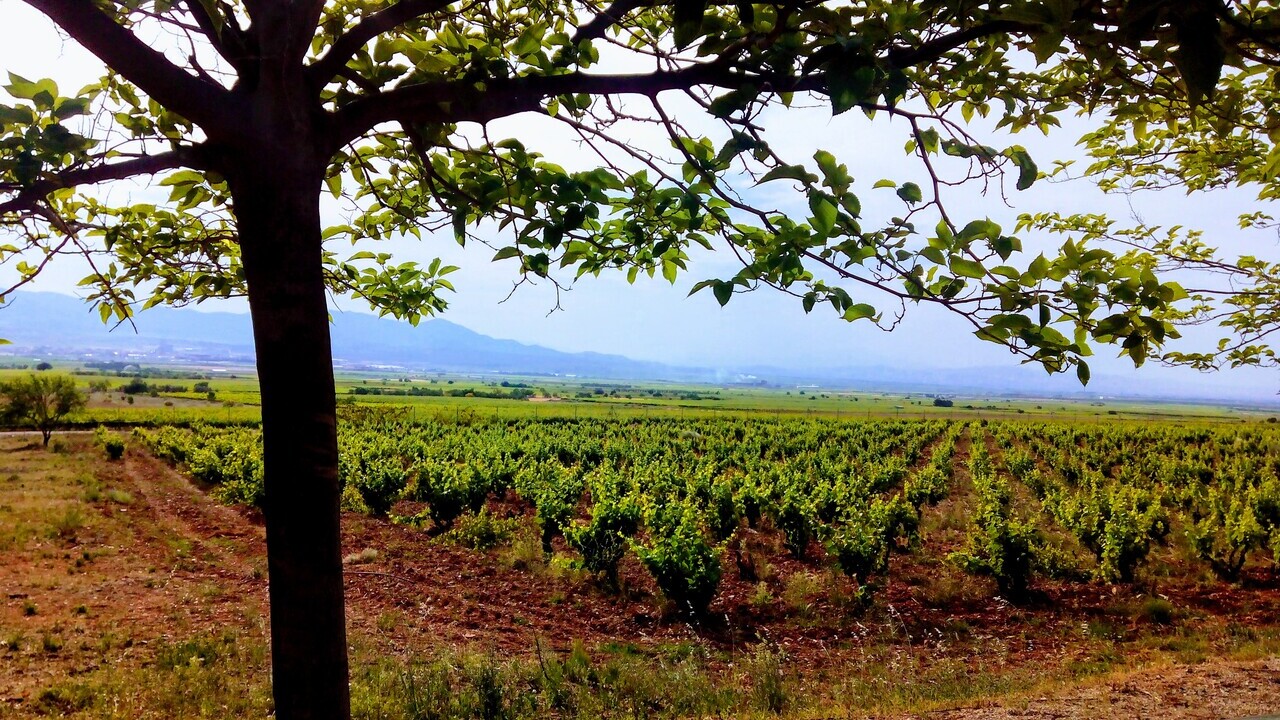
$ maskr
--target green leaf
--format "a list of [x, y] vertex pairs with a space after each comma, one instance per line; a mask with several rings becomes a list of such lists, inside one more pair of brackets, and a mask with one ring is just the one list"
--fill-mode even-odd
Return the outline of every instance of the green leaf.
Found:
[[673, 27], [674, 41], [677, 49], [683, 49], [689, 45], [701, 35], [708, 2], [708, 0], [675, 0], [673, 12]]
[[985, 272], [981, 263], [959, 256], [953, 256], [950, 260], [950, 267], [955, 276], [977, 279], [984, 277]]
[[764, 175], [757, 184], [762, 184], [776, 180], [783, 179], [788, 179], [808, 183], [816, 182], [818, 178], [814, 175], [810, 173], [801, 165], [781, 165], [774, 168]]
[[452, 218], [452, 223], [456, 241], [461, 245], [465, 244], [466, 236], [467, 209], [460, 208], [453, 211]]
[[876, 313], [875, 308], [871, 305], [863, 303], [859, 303], [850, 306], [843, 314], [844, 319], [851, 322], [862, 319], [875, 317]]
[[1028, 152], [1023, 148], [1016, 146], [1008, 149], [1004, 154], [1012, 160], [1019, 167], [1019, 174], [1016, 186], [1019, 191], [1028, 190], [1038, 178], [1038, 168]]
[[1027, 272], [1030, 276], [1036, 280], [1042, 280], [1047, 277], [1049, 268], [1049, 261], [1045, 258], [1043, 254], [1040, 254], [1029, 264]]
[[1206, 10], [1187, 14], [1177, 23], [1176, 32], [1178, 47], [1173, 53], [1172, 59], [1182, 78], [1190, 102], [1194, 107], [1212, 98], [1217, 84], [1221, 76], [1226, 54], [1222, 39], [1221, 27], [1215, 13]]
[[921, 189], [916, 183], [909, 182], [903, 184], [897, 191], [898, 197], [908, 204], [916, 204], [922, 202], [923, 196]]
[[848, 54], [843, 54], [827, 68], [828, 92], [832, 103], [833, 115], [839, 115], [854, 107], [874, 100], [876, 94], [874, 90], [877, 73], [875, 67], [865, 64], [866, 60], [860, 56], [850, 58]]
[[519, 256], [521, 251], [516, 247], [512, 246], [508, 246], [500, 249], [496, 252], [491, 261], [497, 261]]
[[1087, 386], [1090, 379], [1090, 369], [1088, 364], [1082, 360], [1076, 362], [1076, 373], [1078, 378], [1082, 385]]
[[814, 229], [825, 235], [832, 231], [838, 218], [838, 211], [834, 203], [819, 194], [815, 193], [809, 197], [809, 205], [813, 214], [812, 221]]
[[716, 282], [712, 287], [714, 296], [721, 306], [725, 306], [732, 296], [733, 292], [733, 284], [726, 282]]
[[677, 278], [678, 270], [679, 269], [677, 265], [674, 261], [664, 258], [662, 261], [662, 272], [663, 276], [669, 283], [674, 284]]

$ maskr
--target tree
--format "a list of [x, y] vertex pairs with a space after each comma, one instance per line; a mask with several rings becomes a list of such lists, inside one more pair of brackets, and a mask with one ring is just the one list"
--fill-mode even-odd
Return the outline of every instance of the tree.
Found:
[[[1248, 75], [1260, 109], [1271, 88], [1278, 26], [1271, 3], [1260, 0], [1057, 0], [720, 3], [707, 0], [550, 0], [452, 4], [445, 0], [26, 0], [108, 68], [101, 81], [65, 97], [53, 80], [10, 77], [11, 104], [0, 107], [0, 218], [17, 239], [0, 250], [28, 283], [58, 254], [82, 254], [93, 270], [86, 283], [105, 320], [127, 321], [135, 308], [248, 294], [262, 395], [274, 694], [279, 718], [346, 717], [348, 707], [336, 462], [335, 402], [325, 291], [348, 293], [409, 322], [446, 308], [449, 266], [396, 263], [390, 255], [365, 249], [339, 254], [344, 245], [441, 232], [495, 247], [494, 259], [518, 261], [520, 276], [560, 281], [611, 270], [676, 278], [694, 245], [726, 249], [743, 261], [740, 273], [698, 283], [723, 305], [737, 293], [769, 285], [796, 296], [806, 311], [828, 305], [844, 319], [892, 325], [910, 305], [935, 304], [1030, 362], [1087, 379], [1090, 342], [1116, 343], [1139, 365], [1177, 335], [1176, 322], [1204, 319], [1210, 301], [1254, 296], [1189, 294], [1154, 273], [1167, 264], [1220, 262], [1205, 252], [1192, 257], [1084, 217], [1029, 216], [1020, 228], [1068, 231], [1060, 251], [1027, 258], [1020, 239], [983, 216], [960, 217], [944, 204], [948, 188], [964, 181], [1029, 188], [1042, 174], [1025, 148], [988, 146], [975, 137], [969, 120], [984, 117], [1004, 130], [1053, 129], [1061, 116], [1087, 107], [1107, 116], [1099, 154], [1127, 127], [1144, 153], [1136, 108], [1156, 108], [1162, 121], [1194, 123], [1225, 138], [1245, 126], [1269, 149], [1269, 111], [1230, 115], [1232, 92], [1214, 94], [1224, 64]], [[787, 133], [782, 110], [816, 97], [836, 115], [853, 114], [901, 124], [924, 185], [904, 179], [857, 184], [847, 165], [827, 150], [797, 159], [770, 142]], [[573, 171], [538, 154], [535, 137], [491, 138], [492, 122], [523, 113], [575, 134], [596, 156], [590, 167]], [[95, 188], [139, 176], [168, 191], [168, 201], [113, 202]], [[792, 193], [786, 208], [772, 209], [752, 187], [762, 184]], [[897, 214], [863, 213], [862, 199], [876, 194], [898, 203]], [[325, 192], [347, 221], [326, 229], [320, 219]], [[632, 137], [665, 135], [670, 147], [632, 147]]]
[[44, 446], [48, 446], [53, 431], [66, 416], [84, 407], [87, 398], [76, 388], [74, 379], [66, 375], [42, 373], [32, 374], [0, 383], [0, 395], [4, 402], [2, 413], [6, 423], [32, 426], [41, 433]]

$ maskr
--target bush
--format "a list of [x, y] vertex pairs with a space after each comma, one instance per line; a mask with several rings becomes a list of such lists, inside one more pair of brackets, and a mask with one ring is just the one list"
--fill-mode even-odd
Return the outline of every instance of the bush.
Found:
[[344, 486], [354, 486], [370, 515], [385, 516], [393, 505], [402, 497], [410, 476], [410, 469], [406, 468], [406, 460], [392, 443], [368, 443], [358, 450], [343, 448], [339, 464], [340, 480]]
[[95, 443], [102, 447], [108, 459], [113, 461], [121, 459], [126, 449], [126, 444], [123, 439], [103, 426], [98, 426], [94, 432]]
[[1095, 475], [1086, 479], [1085, 484], [1076, 492], [1058, 489], [1050, 493], [1045, 503], [1057, 520], [1095, 554], [1099, 564], [1097, 574], [1102, 580], [1131, 582], [1138, 564], [1148, 555], [1152, 546], [1163, 539], [1169, 532], [1168, 518], [1156, 490], [1110, 483]]
[[992, 473], [984, 451], [977, 451], [970, 464], [972, 479], [978, 495], [974, 526], [965, 549], [951, 554], [948, 560], [969, 574], [989, 576], [994, 579], [1002, 595], [1011, 600], [1020, 600], [1027, 596], [1033, 576], [1041, 567], [1037, 552], [1043, 541], [1033, 522], [1021, 521], [1013, 518], [1010, 506], [1011, 495], [1007, 482]]
[[1209, 563], [1214, 573], [1224, 580], [1233, 581], [1238, 579], [1251, 552], [1266, 545], [1280, 525], [1280, 480], [1271, 472], [1259, 479], [1257, 468], [1240, 468], [1228, 467], [1209, 485], [1202, 486], [1198, 497], [1194, 500], [1187, 534], [1193, 548], [1199, 557]]
[[887, 500], [876, 498], [866, 508], [848, 508], [840, 525], [826, 528], [824, 545], [840, 571], [857, 580], [859, 600], [865, 602], [870, 600], [871, 576], [885, 573], [888, 569], [890, 552], [900, 537], [913, 537], [918, 524], [918, 515], [915, 509], [905, 498], [900, 496]]
[[904, 484], [904, 498], [912, 505], [918, 508], [924, 505], [932, 505], [942, 501], [949, 493], [950, 478], [941, 470], [933, 465], [927, 465], [921, 469]]
[[445, 461], [425, 461], [417, 465], [416, 484], [413, 490], [413, 499], [426, 503], [428, 515], [437, 529], [448, 529], [465, 510], [479, 512], [489, 492], [473, 468], [467, 465]]
[[533, 503], [544, 555], [552, 554], [552, 541], [570, 522], [584, 489], [583, 481], [576, 471], [548, 461], [522, 467], [515, 477], [515, 487], [520, 496]]
[[804, 559], [808, 546], [814, 536], [818, 523], [818, 510], [817, 503], [811, 492], [802, 483], [803, 478], [795, 478], [791, 476], [782, 476], [783, 483], [778, 489], [778, 496], [772, 499], [771, 506], [766, 506], [775, 526], [783, 533], [785, 547], [795, 559]]
[[717, 590], [722, 574], [720, 558], [723, 552], [722, 547], [713, 547], [707, 540], [700, 524], [698, 510], [690, 504], [660, 506], [651, 504], [645, 514], [650, 538], [647, 544], [634, 544], [633, 548], [642, 563], [650, 573], [666, 598], [684, 613], [697, 617], [704, 615]]
[[593, 503], [591, 520], [586, 524], [572, 523], [564, 527], [564, 536], [569, 545], [582, 556], [583, 565], [586, 569], [603, 577], [610, 588], [618, 588], [617, 567], [627, 548], [627, 539], [636, 531], [639, 521], [639, 510], [633, 498], [627, 496], [612, 478], [594, 481], [591, 488]]
[[470, 549], [484, 551], [509, 542], [520, 525], [519, 518], [500, 519], [493, 516], [486, 508], [482, 508], [479, 513], [462, 515], [453, 528], [445, 535], [446, 539], [459, 545]]

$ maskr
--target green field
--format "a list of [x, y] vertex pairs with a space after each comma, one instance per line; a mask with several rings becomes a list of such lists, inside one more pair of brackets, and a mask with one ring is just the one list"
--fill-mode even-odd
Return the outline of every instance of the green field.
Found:
[[[954, 405], [936, 408], [933, 394], [804, 387], [770, 387], [558, 378], [542, 376], [484, 376], [437, 373], [396, 375], [380, 372], [337, 371], [336, 396], [340, 403], [406, 406], [418, 418], [460, 419], [465, 416], [495, 419], [538, 418], [734, 417], [747, 415], [841, 419], [899, 418], [1059, 420], [1085, 422], [1116, 420], [1164, 420], [1182, 422], [1258, 421], [1280, 414], [1264, 408], [1243, 409], [1221, 405], [1110, 399], [1080, 399], [945, 395]], [[186, 392], [166, 390], [128, 394], [118, 391], [132, 378], [69, 364], [59, 364], [55, 371], [72, 372], [86, 393], [93, 383], [108, 385], [110, 392], [92, 392], [88, 409], [69, 420], [73, 425], [122, 424], [254, 423], [260, 419], [258, 384], [252, 368], [204, 368], [180, 366], [149, 366], [143, 369], [145, 383], [186, 388]], [[0, 380], [29, 372], [18, 368], [0, 369]], [[206, 391], [193, 389], [202, 382], [214, 393], [212, 401]]]

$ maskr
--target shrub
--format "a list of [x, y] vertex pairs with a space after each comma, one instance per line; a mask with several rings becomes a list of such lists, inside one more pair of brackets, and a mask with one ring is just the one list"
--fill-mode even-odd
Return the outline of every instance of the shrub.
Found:
[[778, 497], [774, 499], [770, 508], [770, 513], [774, 524], [783, 534], [785, 547], [795, 559], [804, 559], [808, 546], [816, 531], [818, 522], [818, 514], [817, 503], [812, 495], [797, 482], [793, 481], [781, 490]]
[[941, 470], [932, 464], [922, 468], [904, 484], [904, 498], [912, 505], [918, 508], [924, 505], [932, 505], [940, 502], [947, 497], [949, 490], [950, 478]]
[[639, 510], [633, 498], [628, 497], [611, 478], [592, 482], [592, 515], [590, 521], [584, 524], [575, 522], [564, 527], [564, 535], [568, 544], [582, 556], [583, 565], [586, 569], [603, 577], [610, 588], [618, 587], [617, 567], [627, 548], [627, 540], [637, 529], [639, 521]]
[[1265, 546], [1280, 524], [1277, 511], [1280, 506], [1280, 483], [1273, 472], [1259, 480], [1256, 468], [1243, 469], [1227, 467], [1212, 484], [1201, 486], [1198, 498], [1193, 501], [1192, 516], [1187, 532], [1192, 547], [1200, 558], [1208, 562], [1213, 572], [1221, 578], [1230, 581], [1237, 580], [1251, 552]]
[[405, 466], [405, 460], [397, 454], [374, 451], [361, 456], [357, 470], [346, 479], [357, 491], [370, 514], [376, 516], [385, 516], [393, 505], [401, 498], [407, 484], [410, 472]]
[[683, 612], [692, 616], [702, 616], [706, 611], [717, 590], [722, 574], [721, 557], [723, 549], [708, 542], [700, 525], [698, 509], [688, 504], [676, 505], [650, 505], [646, 512], [646, 522], [649, 532], [648, 544], [633, 544], [634, 550], [665, 596]]
[[521, 523], [518, 518], [504, 519], [496, 518], [486, 508], [482, 508], [479, 513], [469, 514], [461, 516], [450, 531], [444, 537], [461, 546], [475, 550], [488, 550], [510, 541]]
[[576, 471], [547, 461], [523, 467], [516, 473], [515, 486], [520, 496], [534, 504], [536, 521], [538, 525], [544, 554], [550, 555], [552, 551], [552, 541], [570, 522], [584, 489], [583, 481]]
[[110, 431], [103, 426], [98, 426], [94, 432], [95, 443], [103, 449], [108, 459], [113, 461], [121, 459], [126, 449], [126, 444], [120, 436]]
[[975, 455], [970, 467], [973, 482], [978, 494], [974, 525], [965, 549], [951, 554], [949, 560], [964, 571], [972, 574], [989, 576], [995, 580], [1002, 595], [1012, 600], [1019, 600], [1026, 597], [1033, 576], [1040, 567], [1037, 549], [1043, 544], [1040, 534], [1033, 523], [1017, 520], [1012, 515], [1010, 504], [1011, 496], [1007, 481], [992, 474], [989, 463], [984, 462], [985, 453], [980, 452]]
[[474, 469], [466, 465], [444, 461], [425, 461], [417, 465], [416, 484], [413, 489], [413, 499], [426, 503], [428, 515], [437, 529], [447, 529], [466, 510], [478, 511], [487, 497], [488, 489], [483, 485]]
[[1056, 519], [1094, 553], [1098, 561], [1098, 577], [1108, 581], [1132, 581], [1137, 566], [1148, 554], [1152, 546], [1163, 539], [1169, 532], [1168, 520], [1159, 495], [1155, 490], [1105, 482], [1102, 478], [1094, 476], [1087, 479], [1078, 491], [1057, 489], [1049, 495], [1046, 504]]

